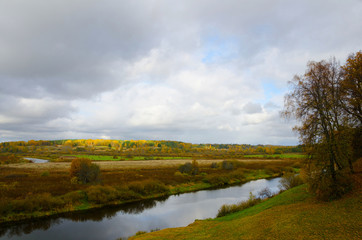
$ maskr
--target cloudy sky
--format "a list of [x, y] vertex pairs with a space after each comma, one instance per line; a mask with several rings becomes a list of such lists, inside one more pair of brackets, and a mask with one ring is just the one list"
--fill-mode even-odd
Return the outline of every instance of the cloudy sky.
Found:
[[298, 136], [291, 130], [295, 122], [281, 119], [279, 113], [283, 107], [283, 96], [288, 90], [288, 82], [296, 74], [304, 74], [308, 60], [320, 61], [334, 56], [343, 64], [349, 54], [362, 49], [362, 0], [305, 0], [301, 1], [281, 0], [191, 0], [180, 1], [152, 0], [143, 1], [137, 0], [122, 1], [114, 0], [0, 0], [0, 141], [39, 139], [97, 138], [116, 139], [176, 140], [195, 143], [236, 143], [293, 145], [298, 143]]

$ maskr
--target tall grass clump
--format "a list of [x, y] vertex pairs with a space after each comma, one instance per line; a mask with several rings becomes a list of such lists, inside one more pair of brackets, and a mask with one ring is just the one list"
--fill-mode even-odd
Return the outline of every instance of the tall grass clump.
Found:
[[289, 172], [284, 174], [279, 182], [280, 184], [279, 188], [282, 190], [287, 190], [294, 187], [298, 186], [304, 183], [300, 175], [294, 174], [296, 173]]
[[256, 197], [255, 197], [250, 191], [248, 200], [239, 202], [239, 203], [227, 205], [228, 204], [223, 205], [218, 211], [217, 217], [220, 217], [228, 215], [251, 207], [261, 202], [261, 199]]

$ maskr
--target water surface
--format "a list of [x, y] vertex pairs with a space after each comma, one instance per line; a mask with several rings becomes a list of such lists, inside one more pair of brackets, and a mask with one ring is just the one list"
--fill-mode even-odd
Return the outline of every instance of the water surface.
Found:
[[34, 163], [45, 163], [50, 162], [48, 160], [33, 158], [32, 158], [26, 157], [28, 158], [23, 158], [30, 161]]
[[198, 219], [215, 218], [219, 208], [224, 204], [236, 203], [243, 200], [247, 200], [251, 191], [255, 195], [263, 189], [267, 187], [273, 192], [278, 192], [279, 178], [269, 180], [263, 179], [249, 182], [239, 186], [234, 186], [222, 189], [210, 190], [204, 190], [196, 192], [170, 196], [152, 200], [148, 200], [114, 207], [110, 207], [99, 209], [89, 210], [82, 212], [64, 214], [59, 217], [55, 217], [12, 225], [7, 227], [0, 227], [0, 240], [7, 239], [18, 239], [41, 240], [49, 239], [53, 240], [76, 239], [86, 239], [90, 240], [95, 239], [114, 240], [121, 237], [126, 239], [138, 231], [149, 231], [157, 229], [186, 226]]

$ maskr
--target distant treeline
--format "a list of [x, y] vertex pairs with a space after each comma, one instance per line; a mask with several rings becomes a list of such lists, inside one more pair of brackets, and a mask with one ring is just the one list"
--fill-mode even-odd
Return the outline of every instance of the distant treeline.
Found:
[[0, 143], [0, 152], [17, 153], [24, 153], [35, 152], [39, 153], [44, 152], [56, 152], [71, 153], [76, 152], [80, 153], [84, 152], [96, 154], [99, 153], [118, 154], [147, 155], [153, 154], [157, 155], [161, 154], [178, 155], [188, 153], [192, 155], [196, 153], [207, 154], [211, 154], [213, 155], [217, 153], [224, 154], [236, 154], [240, 155], [259, 154], [274, 154], [297, 153], [302, 153], [302, 146], [287, 146], [265, 145], [235, 144], [198, 144], [186, 143], [178, 141], [136, 140], [116, 140], [94, 139], [77, 139], [73, 140], [36, 140], [22, 141], [6, 142]]

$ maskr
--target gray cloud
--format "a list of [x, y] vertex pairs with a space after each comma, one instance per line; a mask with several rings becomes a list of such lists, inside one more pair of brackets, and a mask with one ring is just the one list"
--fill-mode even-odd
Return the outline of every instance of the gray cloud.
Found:
[[262, 112], [262, 108], [260, 104], [256, 103], [248, 102], [248, 103], [244, 105], [243, 109], [245, 113], [249, 114], [260, 113]]
[[97, 138], [102, 137], [134, 139], [167, 139], [197, 142], [213, 142], [295, 144], [298, 138], [290, 131], [293, 123], [281, 123], [278, 113], [282, 105], [287, 82], [296, 74], [303, 73], [308, 60], [319, 60], [335, 56], [343, 62], [349, 53], [361, 50], [362, 31], [360, 27], [362, 2], [355, 0], [337, 1], [237, 1], [143, 1], [89, 0], [63, 1], [62, 0], [0, 1], [0, 132], [0, 141], [23, 139], [86, 138]]

